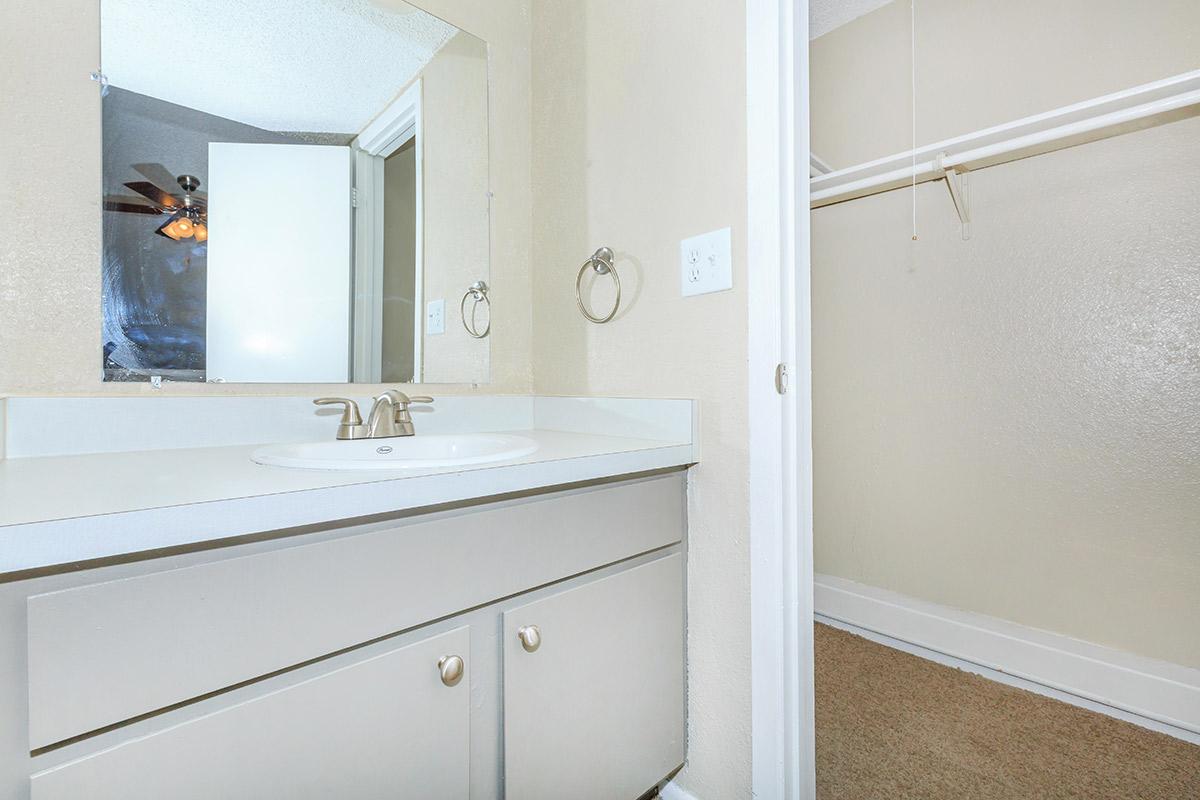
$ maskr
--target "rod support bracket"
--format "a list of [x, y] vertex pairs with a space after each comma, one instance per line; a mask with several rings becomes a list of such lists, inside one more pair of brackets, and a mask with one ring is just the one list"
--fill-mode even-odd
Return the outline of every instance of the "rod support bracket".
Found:
[[946, 167], [944, 163], [946, 153], [941, 153], [936, 156], [935, 162], [938, 170], [943, 173], [947, 187], [956, 211], [959, 217], [962, 231], [962, 239], [966, 242], [970, 237], [970, 219], [967, 176], [966, 170], [960, 173], [952, 167]]

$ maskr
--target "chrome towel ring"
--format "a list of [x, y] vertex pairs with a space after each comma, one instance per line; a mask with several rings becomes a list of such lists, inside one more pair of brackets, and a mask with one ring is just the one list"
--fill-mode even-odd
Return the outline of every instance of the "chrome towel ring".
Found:
[[[490, 310], [489, 287], [485, 281], [477, 281], [468, 288], [460, 303], [460, 314], [463, 325], [468, 334], [474, 338], [479, 339], [487, 337], [490, 332]], [[486, 327], [480, 332], [477, 326], [476, 315], [480, 303], [486, 304], [488, 311], [488, 319]], [[468, 317], [466, 306], [468, 299], [474, 299]]]
[[[611, 321], [619, 310], [621, 301], [621, 286], [619, 276], [613, 264], [614, 254], [609, 247], [601, 247], [587, 260], [582, 265], [577, 276], [575, 288], [578, 307], [585, 318], [592, 323], [601, 324]], [[597, 275], [611, 275], [616, 287], [616, 297], [611, 310], [606, 316], [600, 317], [595, 315], [589, 310], [582, 297], [582, 283], [584, 275], [590, 266]]]

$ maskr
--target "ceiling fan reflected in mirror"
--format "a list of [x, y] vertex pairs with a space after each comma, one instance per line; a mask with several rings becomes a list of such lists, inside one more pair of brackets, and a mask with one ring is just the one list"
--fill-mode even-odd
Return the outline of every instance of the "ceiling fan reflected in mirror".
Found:
[[[142, 197], [105, 197], [104, 209], [118, 212], [169, 216], [156, 230], [157, 234], [176, 241], [192, 238], [198, 243], [203, 243], [208, 239], [206, 202], [203, 195], [197, 192], [201, 181], [194, 176], [185, 174], [174, 179], [182, 190], [182, 194], [170, 194], [151, 181], [134, 181], [123, 184]], [[160, 168], [161, 172], [166, 173], [166, 169]]]

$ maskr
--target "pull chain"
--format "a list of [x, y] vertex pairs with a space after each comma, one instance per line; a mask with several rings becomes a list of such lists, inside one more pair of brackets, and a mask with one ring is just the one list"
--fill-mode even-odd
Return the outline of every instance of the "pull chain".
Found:
[[916, 106], [917, 89], [916, 72], [916, 36], [915, 27], [916, 21], [915, 0], [910, 0], [910, 52], [911, 74], [911, 192], [912, 208], [912, 241], [918, 241], [917, 219], [916, 160], [917, 137]]

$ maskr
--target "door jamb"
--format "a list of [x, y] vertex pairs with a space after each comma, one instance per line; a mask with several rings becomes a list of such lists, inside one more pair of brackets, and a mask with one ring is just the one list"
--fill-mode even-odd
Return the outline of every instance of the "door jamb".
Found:
[[386, 158], [414, 138], [416, 203], [415, 208], [414, 365], [413, 383], [421, 383], [423, 352], [423, 136], [422, 131], [422, 81], [418, 78], [411, 84], [359, 133], [351, 144], [355, 165], [354, 341], [353, 349], [354, 381], [376, 383], [381, 381], [383, 311], [384, 165]]
[[[808, 173], [809, 127], [808, 90], [808, 0], [747, 0], [747, 113], [749, 350], [752, 685], [752, 797], [809, 800], [815, 797], [812, 614], [813, 603], [810, 294]], [[775, 378], [777, 365], [786, 367], [786, 392], [779, 394]]]

